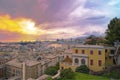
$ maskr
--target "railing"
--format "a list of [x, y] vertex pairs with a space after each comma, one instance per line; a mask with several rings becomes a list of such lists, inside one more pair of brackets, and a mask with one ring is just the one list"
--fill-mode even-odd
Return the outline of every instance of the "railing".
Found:
[[73, 64], [71, 63], [65, 62], [61, 62], [62, 63], [60, 64], [69, 65], [69, 66]]
[[112, 53], [110, 53], [109, 56], [113, 57], [115, 55]]

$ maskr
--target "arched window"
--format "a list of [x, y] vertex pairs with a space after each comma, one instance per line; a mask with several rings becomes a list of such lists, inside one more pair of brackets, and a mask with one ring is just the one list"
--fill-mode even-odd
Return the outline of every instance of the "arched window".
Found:
[[76, 65], [77, 63], [78, 65], [79, 61], [76, 57], [75, 62]]
[[85, 63], [85, 59], [81, 59], [81, 64], [84, 65], [85, 65], [86, 61]]

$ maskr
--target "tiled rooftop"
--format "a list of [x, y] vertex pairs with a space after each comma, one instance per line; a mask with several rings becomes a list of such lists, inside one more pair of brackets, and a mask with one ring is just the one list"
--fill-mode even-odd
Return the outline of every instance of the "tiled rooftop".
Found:
[[104, 46], [96, 45], [81, 45], [74, 47], [77, 48], [102, 48], [100, 49], [109, 48], [115, 48], [113, 47]]

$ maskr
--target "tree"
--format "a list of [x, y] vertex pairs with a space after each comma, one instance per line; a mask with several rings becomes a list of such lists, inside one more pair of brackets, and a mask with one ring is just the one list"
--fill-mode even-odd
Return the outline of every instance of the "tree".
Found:
[[73, 73], [72, 69], [68, 68], [70, 69], [65, 69], [61, 71], [60, 76], [62, 80], [64, 80], [73, 79], [74, 77], [74, 71]]
[[60, 67], [59, 62], [57, 62], [56, 67], [57, 70], [59, 70], [59, 65]]
[[51, 78], [53, 77], [48, 77], [47, 80], [56, 80]]
[[93, 39], [97, 37], [95, 35], [91, 35], [87, 37], [90, 39]]
[[57, 70], [59, 70], [55, 67], [57, 66], [50, 66], [52, 67], [48, 67], [45, 71], [45, 74], [53, 76], [56, 74], [57, 74]]
[[108, 25], [108, 29], [106, 31], [106, 39], [108, 44], [112, 44], [112, 46], [114, 42], [118, 40], [119, 42], [120, 40], [120, 18], [113, 18]]
[[87, 73], [89, 73], [89, 69], [86, 65], [82, 65], [76, 68], [76, 72], [85, 73], [89, 74]]
[[54, 80], [50, 77], [48, 77], [47, 80]]
[[95, 45], [97, 42], [96, 38], [98, 38], [96, 36], [92, 35], [91, 35], [87, 37], [86, 40], [86, 44]]

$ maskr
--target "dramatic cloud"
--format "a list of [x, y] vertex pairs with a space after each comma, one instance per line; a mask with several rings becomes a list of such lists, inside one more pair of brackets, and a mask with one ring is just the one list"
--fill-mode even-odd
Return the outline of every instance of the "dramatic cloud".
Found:
[[4, 41], [2, 40], [9, 41], [30, 40], [43, 39], [47, 39], [66, 38], [75, 37], [84, 35], [95, 34], [99, 34], [103, 35], [106, 29], [107, 29], [107, 25], [112, 18], [116, 17], [120, 17], [120, 0], [100, 0], [98, 3], [98, 0], [0, 0], [0, 41]]
[[23, 34], [27, 34], [36, 35], [42, 33], [40, 32], [44, 32], [43, 31], [37, 28], [34, 21], [30, 20], [32, 19], [21, 18], [11, 19], [8, 15], [6, 16], [0, 16], [0, 30], [4, 30], [12, 32], [17, 32]]

